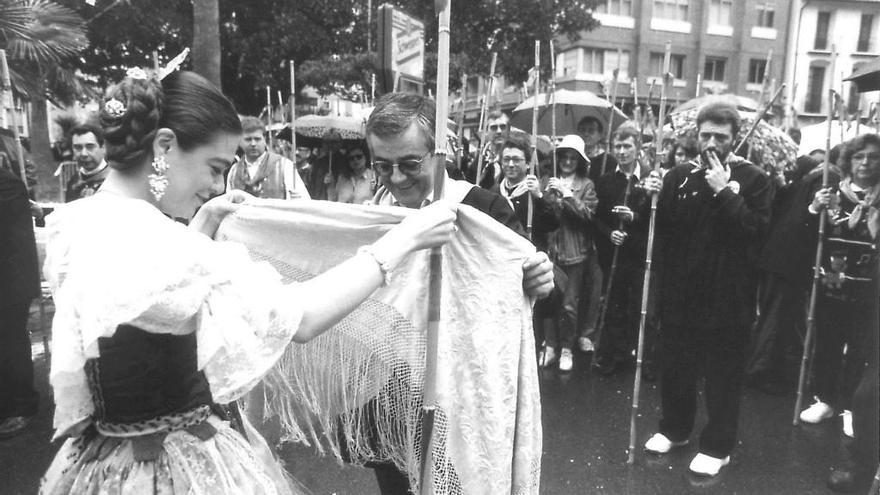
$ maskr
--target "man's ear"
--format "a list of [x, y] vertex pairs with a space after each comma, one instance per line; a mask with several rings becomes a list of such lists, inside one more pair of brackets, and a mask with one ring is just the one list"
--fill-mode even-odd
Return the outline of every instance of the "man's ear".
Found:
[[156, 135], [153, 141], [152, 150], [154, 156], [166, 155], [171, 148], [177, 145], [175, 132], [168, 128], [161, 128], [156, 131]]

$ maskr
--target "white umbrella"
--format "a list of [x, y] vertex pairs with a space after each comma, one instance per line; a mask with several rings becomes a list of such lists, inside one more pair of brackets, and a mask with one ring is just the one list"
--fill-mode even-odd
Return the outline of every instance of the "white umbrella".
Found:
[[[817, 149], [821, 150], [825, 149], [826, 136], [828, 125], [827, 120], [820, 123], [814, 124], [800, 128], [801, 134], [801, 140], [798, 149], [798, 155], [805, 155]], [[833, 147], [842, 142], [853, 138], [860, 134], [871, 133], [876, 133], [870, 126], [862, 124], [857, 132], [855, 123], [851, 124], [847, 122], [843, 122], [843, 133], [841, 133], [841, 125], [839, 120], [833, 120], [831, 123], [831, 146]]]
[[[561, 89], [556, 91], [555, 97], [556, 107], [556, 135], [577, 134], [577, 124], [584, 118], [589, 116], [597, 119], [607, 131], [610, 111], [612, 106], [609, 101], [589, 91], [574, 91]], [[532, 114], [535, 103], [535, 97], [531, 96], [515, 108], [511, 117], [511, 124], [527, 132], [532, 133]], [[549, 93], [538, 93], [537, 102], [539, 108], [538, 125], [538, 134], [551, 135], [551, 113], [552, 103]], [[622, 111], [615, 107], [613, 111], [611, 124], [612, 130], [628, 119]]]

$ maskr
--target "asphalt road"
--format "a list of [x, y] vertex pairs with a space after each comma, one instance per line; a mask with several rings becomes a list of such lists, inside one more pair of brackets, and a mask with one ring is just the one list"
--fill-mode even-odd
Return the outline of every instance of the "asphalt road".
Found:
[[[837, 457], [842, 439], [839, 419], [819, 425], [791, 426], [794, 395], [773, 397], [748, 389], [744, 392], [740, 423], [740, 441], [729, 465], [717, 477], [707, 481], [687, 474], [687, 465], [696, 452], [696, 446], [689, 446], [663, 457], [647, 456], [639, 448], [655, 430], [659, 416], [659, 389], [654, 383], [644, 385], [638, 427], [639, 449], [634, 466], [626, 465], [633, 372], [621, 373], [605, 379], [588, 371], [585, 356], [578, 356], [573, 372], [541, 371], [544, 435], [544, 451], [541, 485], [541, 494], [732, 494], [755, 495], [798, 494], [830, 494], [824, 483]], [[47, 374], [48, 368], [41, 344], [35, 345], [36, 380], [42, 401], [40, 412], [31, 425], [20, 435], [0, 442], [0, 494], [35, 494], [41, 478], [59, 445], [50, 443], [52, 406]], [[287, 444], [279, 452], [289, 471], [316, 494], [337, 494], [370, 495], [379, 494], [371, 470], [340, 465], [333, 459], [317, 457], [308, 447]], [[702, 404], [696, 428], [705, 423]]]

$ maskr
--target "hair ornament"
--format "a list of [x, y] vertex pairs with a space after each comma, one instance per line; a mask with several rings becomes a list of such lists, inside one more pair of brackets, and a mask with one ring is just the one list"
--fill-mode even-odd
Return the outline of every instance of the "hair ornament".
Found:
[[126, 73], [126, 77], [137, 80], [144, 80], [148, 79], [147, 73], [142, 69], [138, 67], [128, 69]]
[[126, 111], [126, 107], [124, 103], [114, 97], [106, 101], [104, 105], [104, 112], [106, 116], [112, 119], [120, 119], [125, 115]]

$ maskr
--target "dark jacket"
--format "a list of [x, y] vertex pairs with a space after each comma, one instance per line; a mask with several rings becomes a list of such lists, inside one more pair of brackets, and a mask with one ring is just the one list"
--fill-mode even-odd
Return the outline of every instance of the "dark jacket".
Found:
[[38, 261], [33, 225], [26, 188], [19, 178], [7, 170], [0, 168], [0, 305], [20, 304], [39, 296], [41, 292]]
[[661, 309], [663, 325], [709, 328], [746, 328], [754, 318], [756, 285], [756, 256], [768, 226], [773, 190], [768, 176], [759, 168], [745, 161], [731, 165], [730, 186], [715, 195], [706, 182], [704, 170], [689, 164], [674, 167], [665, 176], [658, 206], [657, 233], [661, 238], [662, 254], [660, 258], [663, 274], [661, 285], [663, 304]]
[[[618, 262], [632, 264], [644, 264], [647, 244], [651, 199], [642, 187], [638, 187], [638, 178], [631, 176], [628, 197], [626, 193], [627, 180], [624, 174], [613, 169], [597, 180], [596, 187], [598, 202], [594, 223], [596, 234], [596, 244], [600, 264], [606, 271], [610, 267], [614, 246], [610, 240], [610, 233], [620, 228], [619, 216], [611, 212], [615, 206], [627, 206], [633, 211], [634, 217], [631, 222], [624, 224], [624, 229], [628, 235], [626, 240], [619, 249]], [[640, 177], [645, 179], [650, 172], [648, 167], [640, 166]]]

